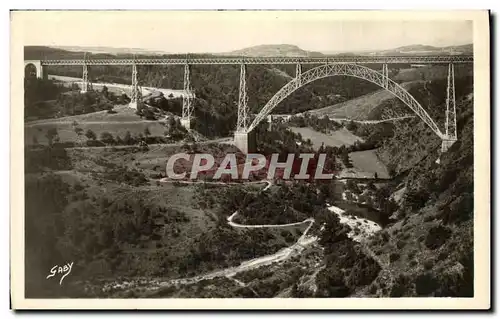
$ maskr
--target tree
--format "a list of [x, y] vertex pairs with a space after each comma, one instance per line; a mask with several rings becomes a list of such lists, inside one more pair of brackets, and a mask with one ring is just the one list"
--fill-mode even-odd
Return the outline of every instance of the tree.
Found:
[[48, 141], [49, 145], [52, 145], [55, 140], [56, 142], [59, 140], [58, 136], [58, 132], [56, 128], [50, 128], [46, 133], [46, 137]]
[[142, 113], [147, 120], [156, 120], [156, 118], [154, 113], [151, 109], [147, 108], [144, 108], [142, 111]]
[[95, 141], [97, 137], [95, 133], [92, 130], [88, 129], [85, 135], [88, 139]]
[[109, 94], [107, 86], [104, 85], [102, 89], [102, 93], [107, 99]]
[[346, 127], [348, 130], [354, 132], [352, 131], [356, 131], [357, 127], [355, 123], [351, 120], [346, 126]]
[[108, 132], [104, 132], [102, 133], [101, 134], [101, 138], [100, 136], [101, 141], [107, 144], [114, 144], [114, 142], [115, 142], [112, 134]]
[[83, 129], [79, 127], [75, 127], [74, 129], [75, 133], [79, 136], [83, 134]]
[[120, 138], [121, 137], [117, 135], [115, 139], [115, 143], [118, 145], [120, 145], [124, 144], [123, 140]]
[[144, 135], [146, 138], [150, 136], [151, 134], [151, 133], [148, 127], [147, 126], [144, 130]]
[[123, 142], [127, 145], [131, 145], [135, 143], [135, 142], [131, 135], [130, 131], [127, 131], [125, 136], [123, 140]]

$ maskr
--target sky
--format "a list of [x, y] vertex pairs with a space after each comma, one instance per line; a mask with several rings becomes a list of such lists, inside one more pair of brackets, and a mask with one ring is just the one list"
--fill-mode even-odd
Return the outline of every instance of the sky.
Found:
[[410, 12], [390, 15], [367, 11], [354, 14], [326, 11], [263, 11], [257, 12], [241, 11], [233, 12], [221, 11], [175, 12], [171, 11], [73, 12], [63, 11], [42, 12], [15, 12], [12, 18], [22, 20], [24, 39], [24, 45], [75, 46], [100, 46], [122, 48], [139, 48], [173, 53], [226, 52], [263, 44], [294, 44], [305, 50], [325, 52], [377, 50], [390, 49], [405, 45], [418, 44], [441, 46], [468, 44], [473, 42], [472, 21], [468, 21], [457, 15], [416, 13]]

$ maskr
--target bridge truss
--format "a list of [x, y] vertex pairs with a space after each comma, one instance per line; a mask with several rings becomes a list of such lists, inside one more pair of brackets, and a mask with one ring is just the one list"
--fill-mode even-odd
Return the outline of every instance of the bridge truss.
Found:
[[[385, 89], [398, 98], [423, 120], [443, 141], [442, 151], [444, 152], [457, 140], [454, 75], [454, 64], [473, 63], [473, 56], [467, 55], [404, 56], [336, 56], [312, 58], [292, 57], [258, 57], [254, 58], [224, 57], [192, 58], [187, 59], [169, 58], [147, 59], [115, 59], [88, 59], [85, 54], [84, 59], [68, 60], [40, 60], [40, 66], [61, 65], [83, 65], [82, 92], [86, 92], [92, 89], [92, 84], [89, 78], [88, 67], [94, 65], [132, 65], [132, 82], [131, 107], [137, 108], [137, 103], [141, 102], [141, 91], [138, 84], [137, 75], [137, 65], [184, 65], [184, 88], [182, 114], [181, 122], [189, 130], [193, 108], [193, 94], [190, 81], [190, 66], [200, 64], [218, 65], [225, 64], [240, 64], [240, 83], [238, 103], [238, 114], [236, 134], [248, 134], [284, 99], [296, 90], [305, 85], [318, 79], [336, 75], [352, 76], [369, 81]], [[404, 88], [389, 78], [388, 63], [415, 64], [449, 64], [446, 106], [446, 118], [444, 134], [438, 126], [421, 105]], [[296, 77], [278, 91], [266, 104], [250, 125], [250, 115], [247, 103], [248, 102], [246, 76], [246, 67], [249, 64], [296, 64]], [[382, 64], [382, 73], [370, 68], [365, 64]], [[313, 64], [320, 65], [302, 73], [302, 64]]]
[[140, 65], [177, 65], [218, 64], [231, 64], [235, 65], [246, 64], [314, 64], [347, 63], [376, 64], [393, 64], [397, 63], [408, 64], [423, 64], [462, 63], [473, 63], [473, 56], [469, 55], [445, 55], [423, 56], [340, 56], [318, 57], [257, 57], [251, 58], [247, 57], [243, 58], [239, 57], [216, 57], [194, 58], [169, 58], [147, 59], [94, 59], [50, 60], [42, 60], [41, 64], [45, 66], [50, 65], [131, 65], [135, 64]]
[[[352, 64], [332, 64], [320, 66], [309, 70], [292, 80], [276, 93], [268, 102], [247, 129], [247, 133], [251, 131], [283, 100], [300, 87], [314, 81], [325, 77], [342, 75], [355, 77], [369, 81], [387, 90], [399, 99], [421, 118], [441, 139], [450, 139], [451, 137], [446, 134], [442, 133], [438, 126], [421, 105], [414, 99], [412, 95], [398, 84], [390, 79], [387, 74], [387, 66], [383, 66], [383, 72], [381, 73], [362, 65]], [[452, 116], [451, 111], [446, 114]], [[456, 140], [456, 136], [452, 137]]]

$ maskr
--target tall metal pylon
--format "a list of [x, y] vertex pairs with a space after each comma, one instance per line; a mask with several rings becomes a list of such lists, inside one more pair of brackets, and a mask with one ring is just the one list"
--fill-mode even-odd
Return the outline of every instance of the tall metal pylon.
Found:
[[451, 62], [449, 65], [447, 83], [446, 113], [445, 128], [445, 132], [444, 137], [442, 140], [442, 145], [441, 152], [444, 153], [455, 143], [457, 139], [456, 118], [455, 92], [454, 77], [454, 66]]
[[188, 63], [186, 63], [184, 67], [184, 91], [183, 98], [182, 115], [182, 119], [183, 121], [187, 121], [189, 123], [191, 119], [192, 109], [192, 95], [190, 81], [190, 67]]
[[88, 67], [86, 62], [87, 58], [87, 54], [85, 52], [84, 54], [83, 75], [82, 78], [82, 86], [81, 93], [85, 93], [92, 90], [92, 85], [88, 78]]
[[295, 72], [297, 84], [297, 88], [301, 86], [301, 77], [302, 71], [301, 64], [299, 63], [297, 63], [296, 68], [296, 74]]
[[131, 90], [132, 88], [131, 97], [131, 103], [137, 103], [138, 99], [138, 94], [139, 94], [138, 90], [137, 71], [137, 67], [135, 63], [132, 66], [132, 73]]
[[383, 71], [382, 69], [383, 77], [383, 84], [384, 88], [388, 88], [389, 78], [388, 66], [387, 64], [383, 64]]
[[240, 67], [240, 80], [239, 89], [238, 112], [237, 125], [236, 132], [246, 132], [247, 128], [247, 124], [249, 124], [248, 113], [248, 106], [247, 104], [248, 100], [246, 88], [246, 66], [243, 62]]
[[454, 72], [454, 66], [451, 62], [449, 65], [447, 83], [447, 88], [446, 111], [446, 122], [445, 133], [448, 139], [455, 141], [457, 140], [456, 123], [456, 112], [455, 95]]
[[142, 104], [142, 91], [139, 85], [138, 76], [137, 66], [135, 62], [132, 65], [132, 71], [131, 92], [131, 100], [129, 106], [136, 109], [140, 109], [140, 108]]

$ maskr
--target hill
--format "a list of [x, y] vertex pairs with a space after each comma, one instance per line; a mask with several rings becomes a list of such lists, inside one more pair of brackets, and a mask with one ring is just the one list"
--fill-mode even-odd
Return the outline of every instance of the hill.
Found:
[[418, 44], [414, 45], [403, 46], [393, 49], [374, 52], [374, 55], [449, 55], [472, 54], [473, 52], [473, 46], [474, 45], [470, 44], [455, 46], [438, 47], [427, 45]]
[[159, 55], [168, 54], [163, 51], [157, 51], [138, 48], [123, 48], [109, 47], [75, 46], [52, 46], [52, 48], [60, 49], [68, 51], [96, 53], [113, 54], [117, 55], [122, 54], [140, 54]]
[[[194, 116], [197, 120], [194, 125], [197, 131], [206, 136], [221, 137], [229, 135], [236, 126], [237, 110], [235, 104], [238, 99], [239, 71], [239, 65], [197, 65], [191, 67], [191, 84], [196, 98], [194, 102]], [[352, 77], [339, 81], [333, 77], [319, 80], [296, 91], [279, 104], [274, 112], [283, 114], [296, 113], [327, 106], [340, 101], [351, 99], [376, 90], [378, 88], [374, 84]], [[249, 65], [247, 69], [247, 78], [248, 104], [252, 113], [258, 113], [261, 109], [295, 74], [295, 66], [291, 65], [270, 66], [262, 65]], [[138, 70], [139, 81], [143, 86], [170, 89], [182, 89], [184, 68], [176, 65], [163, 65], [161, 66], [140, 66]], [[92, 81], [127, 84], [131, 83], [131, 66], [92, 66], [89, 71]], [[25, 57], [31, 59], [43, 57], [53, 59], [82, 58], [83, 53], [74, 52], [39, 46], [37, 47], [25, 47]], [[48, 74], [76, 77], [82, 77], [82, 69], [78, 66], [48, 66]], [[180, 108], [171, 108], [166, 110], [180, 116]], [[116, 56], [103, 54], [96, 54], [92, 57], [109, 58]], [[297, 50], [297, 47], [285, 47], [291, 50]]]
[[224, 53], [221, 55], [237, 56], [260, 57], [320, 57], [324, 55], [320, 52], [316, 52], [308, 51], [304, 50], [295, 45], [287, 44], [267, 44], [265, 45], [260, 45]]
[[394, 297], [419, 296], [456, 296], [469, 297], [474, 295], [473, 222], [474, 181], [473, 148], [474, 131], [473, 122], [473, 100], [471, 96], [467, 97], [461, 96], [457, 104], [458, 141], [440, 158], [440, 164], [435, 163], [439, 153], [440, 141], [437, 137], [426, 133], [427, 129], [423, 123], [412, 123], [400, 131], [399, 138], [388, 140], [379, 153], [385, 161], [407, 176], [402, 184], [397, 187], [403, 194], [397, 214], [398, 221], [379, 234], [370, 242], [369, 247], [385, 264], [384, 270], [369, 288], [358, 294], [365, 296]]
[[419, 44], [414, 44], [412, 45], [403, 46], [391, 49], [383, 50], [367, 50], [347, 52], [339, 51], [328, 51], [323, 53], [327, 55], [376, 55], [374, 56], [383, 55], [448, 55], [473, 54], [473, 44], [468, 44], [451, 46], [439, 47], [427, 45]]
[[[358, 120], [377, 120], [388, 117], [393, 117], [387, 113], [400, 116], [413, 113], [404, 104], [391, 93], [383, 88], [375, 91], [346, 101], [322, 108], [310, 111], [310, 113], [320, 117], [325, 116]], [[391, 79], [398, 83], [412, 94], [419, 103], [426, 109], [431, 108], [441, 103], [446, 91], [446, 80], [448, 71], [446, 66], [427, 66], [429, 67], [410, 68], [392, 69]], [[456, 90], [471, 90], [472, 84], [473, 68], [468, 66], [457, 66], [455, 69], [455, 82]], [[439, 100], [435, 99], [439, 96]]]

